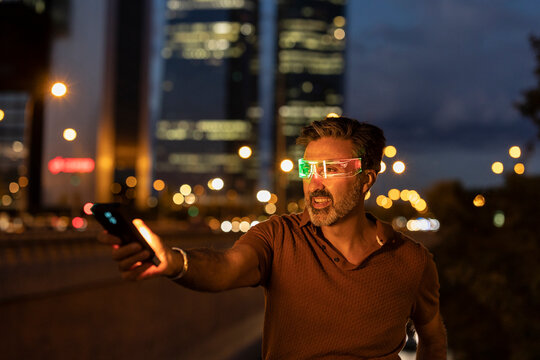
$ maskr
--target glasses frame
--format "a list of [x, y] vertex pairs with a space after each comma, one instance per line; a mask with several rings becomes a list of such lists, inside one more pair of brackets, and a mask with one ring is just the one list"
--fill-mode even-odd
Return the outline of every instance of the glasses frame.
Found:
[[[338, 178], [352, 177], [357, 175], [362, 172], [361, 161], [361, 156], [356, 158], [341, 159], [327, 160], [307, 160], [301, 157], [298, 161], [298, 165], [299, 177], [302, 179], [311, 179], [316, 172], [320, 177], [327, 178], [337, 177]], [[356, 170], [354, 174], [343, 175], [340, 173], [336, 173], [328, 174], [326, 170], [327, 165], [339, 164], [345, 162], [356, 161], [360, 161], [360, 168]], [[306, 163], [310, 165], [309, 171], [306, 176], [302, 174], [305, 173], [302, 171], [303, 165]], [[317, 170], [317, 166], [322, 163], [323, 170], [323, 174], [319, 174]]]

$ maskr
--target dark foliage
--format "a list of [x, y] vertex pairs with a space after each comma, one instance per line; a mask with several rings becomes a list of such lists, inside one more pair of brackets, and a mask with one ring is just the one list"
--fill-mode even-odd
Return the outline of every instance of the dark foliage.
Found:
[[[540, 355], [540, 343], [537, 338], [540, 332], [540, 237], [538, 233], [540, 226], [540, 178], [529, 178], [513, 175], [508, 177], [504, 187], [483, 192], [486, 201], [484, 207], [473, 206], [473, 198], [481, 192], [467, 191], [458, 183], [441, 183], [431, 189], [427, 197], [432, 211], [441, 222], [440, 243], [432, 249], [438, 266], [441, 285], [441, 309], [448, 331], [449, 346], [456, 360], [473, 359], [538, 359]], [[501, 228], [494, 225], [493, 217], [496, 212], [502, 212], [506, 218]]]

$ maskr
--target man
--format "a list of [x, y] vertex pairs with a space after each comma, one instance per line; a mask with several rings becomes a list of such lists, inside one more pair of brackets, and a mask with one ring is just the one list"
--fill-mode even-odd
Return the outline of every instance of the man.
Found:
[[417, 359], [446, 359], [446, 334], [439, 311], [439, 287], [436, 268], [431, 256], [426, 249], [364, 211], [364, 197], [377, 178], [385, 142], [382, 129], [344, 117], [316, 121], [302, 130], [298, 143], [306, 146], [304, 158], [299, 160], [299, 172], [303, 182], [306, 210], [301, 214], [274, 216], [254, 227], [239, 239], [232, 248], [225, 251], [205, 249], [187, 250], [169, 248], [156, 235], [152, 235], [152, 246], [162, 263], [157, 267], [143, 261], [150, 255], [135, 243], [118, 248], [119, 239], [105, 234], [99, 240], [114, 245], [113, 255], [125, 279], [141, 279], [160, 275], [170, 277], [183, 286], [200, 291], [220, 291], [241, 287], [262, 285], [265, 290], [266, 302], [263, 347], [263, 359], [397, 359], [405, 341], [406, 324], [409, 318], [413, 320], [419, 337]]

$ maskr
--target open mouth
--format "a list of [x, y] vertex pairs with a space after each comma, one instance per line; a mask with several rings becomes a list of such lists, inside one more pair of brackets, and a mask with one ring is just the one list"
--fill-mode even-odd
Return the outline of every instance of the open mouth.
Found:
[[313, 208], [318, 209], [322, 209], [331, 205], [332, 201], [330, 197], [326, 197], [318, 196], [316, 197], [312, 197], [311, 200], [311, 204]]

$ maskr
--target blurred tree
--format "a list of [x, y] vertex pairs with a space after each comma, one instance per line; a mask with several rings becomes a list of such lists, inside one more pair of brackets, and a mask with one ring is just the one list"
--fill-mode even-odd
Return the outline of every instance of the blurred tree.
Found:
[[536, 66], [534, 72], [537, 82], [536, 88], [530, 89], [522, 92], [524, 99], [522, 102], [517, 102], [514, 104], [523, 116], [531, 119], [538, 127], [538, 131], [537, 135], [540, 139], [540, 37], [532, 35], [529, 38], [530, 45], [535, 54], [536, 62]]
[[[508, 177], [504, 187], [483, 192], [487, 203], [482, 207], [475, 207], [472, 200], [479, 192], [466, 191], [459, 183], [442, 183], [433, 187], [426, 196], [433, 212], [441, 222], [440, 236], [442, 241], [432, 249], [438, 266], [441, 285], [441, 308], [448, 331], [449, 345], [456, 360], [473, 359], [538, 359], [540, 352], [540, 343], [537, 338], [540, 333], [540, 261], [540, 244], [538, 240], [538, 222], [540, 191], [538, 186], [539, 178], [530, 178], [514, 175]], [[494, 216], [498, 211], [505, 215], [504, 224], [499, 227], [494, 225]]]

